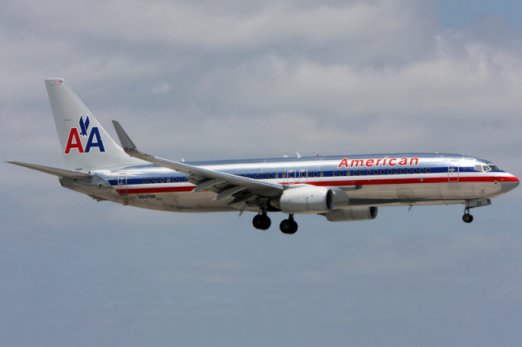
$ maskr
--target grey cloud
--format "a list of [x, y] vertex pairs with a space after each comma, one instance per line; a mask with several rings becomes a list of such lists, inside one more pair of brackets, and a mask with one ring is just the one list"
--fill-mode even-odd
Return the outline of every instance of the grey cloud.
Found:
[[[314, 154], [417, 150], [465, 152], [497, 161], [502, 167], [521, 175], [521, 61], [520, 40], [512, 31], [497, 31], [497, 36], [439, 27], [430, 8], [418, 1], [186, 1], [76, 2], [64, 1], [4, 1], [0, 17], [0, 66], [1, 160], [17, 159], [61, 167], [62, 160], [42, 79], [49, 76], [64, 77], [109, 130], [111, 118], [120, 120], [141, 149], [174, 159], [197, 159]], [[160, 213], [95, 201], [59, 187], [58, 180], [3, 163], [1, 167], [2, 205], [0, 212], [0, 305], [0, 341], [6, 345], [74, 345], [201, 345], [256, 345], [359, 345], [509, 345], [520, 340], [520, 236], [516, 227], [519, 223], [520, 190], [475, 213], [477, 220], [469, 229], [460, 222], [461, 208], [447, 207], [381, 209], [379, 219], [368, 223], [326, 223], [321, 216], [301, 216], [302, 230], [292, 239], [275, 232], [253, 233], [249, 215], [227, 214], [196, 215]]]

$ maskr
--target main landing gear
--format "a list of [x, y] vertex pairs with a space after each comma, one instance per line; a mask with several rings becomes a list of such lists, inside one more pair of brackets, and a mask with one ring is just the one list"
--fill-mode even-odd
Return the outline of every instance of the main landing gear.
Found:
[[[266, 230], [270, 228], [271, 224], [271, 220], [267, 215], [266, 211], [264, 211], [258, 214], [253, 218], [252, 223], [255, 228], [259, 230]], [[280, 224], [280, 229], [282, 233], [291, 235], [295, 233], [298, 229], [298, 224], [294, 219], [293, 214], [290, 214], [288, 219], [283, 220]]]
[[271, 220], [267, 215], [266, 211], [263, 211], [262, 213], [255, 216], [252, 221], [253, 225], [256, 229], [262, 230], [266, 230], [270, 228], [271, 224]]
[[293, 215], [294, 214], [290, 214], [288, 219], [283, 220], [280, 224], [280, 229], [282, 233], [287, 234], [294, 234], [298, 229], [298, 225], [295, 221]]

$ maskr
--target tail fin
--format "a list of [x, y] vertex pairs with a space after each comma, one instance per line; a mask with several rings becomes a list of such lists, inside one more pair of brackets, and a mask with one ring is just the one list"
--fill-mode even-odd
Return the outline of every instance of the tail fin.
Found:
[[147, 163], [129, 156], [115, 142], [105, 130], [74, 91], [67, 85], [63, 79], [46, 79], [45, 82], [55, 120], [57, 130], [65, 160], [65, 168], [72, 170], [86, 170], [112, 168]]

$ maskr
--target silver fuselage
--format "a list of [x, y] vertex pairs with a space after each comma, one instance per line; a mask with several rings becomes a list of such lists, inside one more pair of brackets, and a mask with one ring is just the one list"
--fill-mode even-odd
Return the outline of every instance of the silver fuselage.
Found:
[[[493, 198], [514, 188], [520, 183], [517, 177], [499, 169], [490, 162], [466, 155], [413, 153], [390, 153], [386, 154], [305, 157], [292, 159], [287, 158], [201, 162], [194, 162], [189, 164], [209, 169], [269, 182], [296, 185], [326, 186], [342, 189], [350, 199], [346, 206], [432, 205], [437, 204], [459, 204], [474, 200]], [[188, 175], [151, 164], [114, 169], [92, 171], [95, 176], [90, 182], [61, 179], [63, 186], [89, 195], [97, 199], [111, 201], [149, 209], [184, 212], [208, 212], [242, 210], [259, 211], [259, 206], [246, 201], [232, 205], [228, 199], [216, 200], [217, 193], [211, 190], [195, 192], [195, 184], [189, 180]]]

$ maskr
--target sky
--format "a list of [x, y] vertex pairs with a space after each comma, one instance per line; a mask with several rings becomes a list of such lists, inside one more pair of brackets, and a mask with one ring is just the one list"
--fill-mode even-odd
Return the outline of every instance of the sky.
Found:
[[[414, 151], [466, 153], [493, 161], [507, 171], [522, 177], [522, 40], [522, 5], [517, 1], [431, 1], [395, 0], [350, 1], [326, 0], [124, 1], [0, 0], [0, 116], [0, 158], [63, 167], [63, 160], [43, 82], [46, 77], [64, 77], [111, 133], [110, 120], [119, 120], [142, 150], [175, 160], [229, 159], [302, 155]], [[462, 206], [380, 208], [376, 221], [333, 224], [318, 216], [299, 216], [300, 231], [289, 238], [274, 227], [265, 233], [252, 229], [250, 213], [196, 214], [162, 213], [100, 202], [61, 188], [56, 178], [3, 163], [0, 167], [0, 344], [7, 346], [268, 346], [358, 345], [362, 346], [511, 346], [522, 340], [522, 236], [519, 231], [522, 189], [493, 200], [493, 205], [472, 211], [476, 219], [470, 226], [461, 222]], [[272, 214], [275, 227], [285, 216]]]

